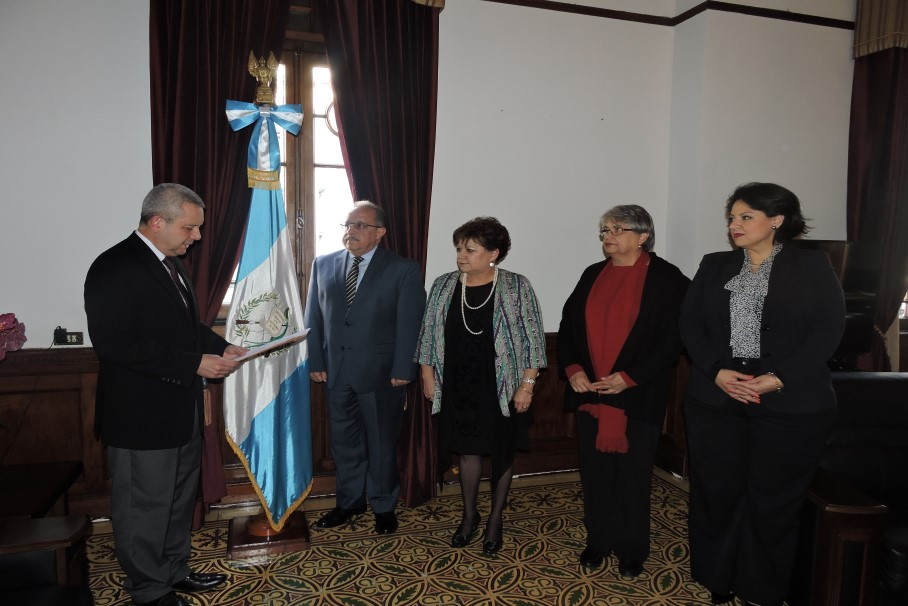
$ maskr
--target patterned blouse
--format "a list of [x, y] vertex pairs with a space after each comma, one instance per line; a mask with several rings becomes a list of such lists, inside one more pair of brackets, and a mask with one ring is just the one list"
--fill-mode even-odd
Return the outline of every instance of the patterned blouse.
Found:
[[733, 357], [748, 358], [759, 358], [761, 354], [760, 340], [764, 299], [768, 291], [769, 279], [774, 258], [782, 248], [782, 243], [775, 243], [768, 257], [764, 260], [756, 272], [751, 271], [751, 262], [749, 251], [744, 250], [744, 263], [739, 273], [726, 283], [725, 288], [730, 291], [730, 342]]
[[[498, 268], [499, 274], [493, 301], [493, 335], [496, 357], [495, 364], [498, 399], [503, 416], [510, 416], [508, 405], [519, 387], [522, 374], [526, 368], [546, 368], [545, 337], [538, 301], [527, 277]], [[452, 272], [438, 277], [434, 282], [430, 291], [420, 332], [414, 361], [420, 364], [434, 366], [435, 390], [433, 400], [432, 415], [441, 410], [441, 395], [445, 348], [444, 331], [445, 323], [452, 296], [461, 272]]]

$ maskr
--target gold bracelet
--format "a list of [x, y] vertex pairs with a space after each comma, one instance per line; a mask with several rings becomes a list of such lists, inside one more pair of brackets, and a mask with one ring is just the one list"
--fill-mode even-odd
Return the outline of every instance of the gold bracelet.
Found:
[[767, 372], [764, 374], [766, 374], [774, 379], [776, 383], [776, 391], [778, 392], [782, 392], [783, 386], [783, 384], [779, 378], [772, 372]]

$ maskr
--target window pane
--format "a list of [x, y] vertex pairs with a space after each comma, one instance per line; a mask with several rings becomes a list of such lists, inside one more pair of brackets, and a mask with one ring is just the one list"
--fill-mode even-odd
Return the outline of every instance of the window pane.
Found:
[[331, 83], [330, 70], [325, 67], [317, 67], [312, 69], [313, 87], [313, 105], [310, 111], [312, 115], [325, 115], [328, 105], [334, 100], [334, 93]]
[[316, 167], [314, 176], [316, 225], [315, 226], [315, 254], [320, 255], [339, 250], [343, 248], [342, 237], [344, 231], [340, 224], [344, 222], [353, 205], [348, 179], [344, 168], [323, 168]]
[[316, 164], [328, 164], [332, 165], [343, 166], [343, 158], [339, 138], [335, 133], [330, 130], [325, 118], [316, 117], [313, 123], [313, 134], [314, 160]]
[[[286, 104], [286, 66], [282, 62], [278, 67], [275, 77], [275, 105], [281, 105]], [[286, 171], [287, 153], [286, 142], [287, 132], [282, 128], [276, 128], [278, 136], [279, 144], [281, 168], [280, 173], [280, 183], [282, 192], [286, 192]]]
[[274, 89], [275, 91], [275, 104], [278, 105], [286, 104], [286, 66], [282, 62], [278, 67], [275, 77]]

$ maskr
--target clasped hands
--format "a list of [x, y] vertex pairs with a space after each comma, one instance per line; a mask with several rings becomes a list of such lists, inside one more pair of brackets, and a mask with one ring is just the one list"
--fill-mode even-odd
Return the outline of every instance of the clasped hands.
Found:
[[761, 395], [770, 392], [778, 390], [781, 383], [773, 376], [766, 374], [755, 376], [728, 369], [721, 369], [715, 378], [715, 382], [729, 397], [746, 404], [759, 404], [761, 400]]
[[595, 392], [602, 395], [616, 395], [628, 388], [628, 386], [619, 372], [613, 373], [605, 377], [602, 377], [599, 381], [591, 382], [585, 372], [580, 371], [570, 376], [569, 381], [572, 389], [578, 393]]

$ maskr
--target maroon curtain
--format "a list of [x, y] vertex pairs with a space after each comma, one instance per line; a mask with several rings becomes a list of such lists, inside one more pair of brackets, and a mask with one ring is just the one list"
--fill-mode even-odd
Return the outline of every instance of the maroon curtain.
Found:
[[881, 243], [881, 278], [873, 315], [876, 333], [872, 354], [872, 365], [866, 370], [889, 371], [891, 366], [880, 331], [886, 331], [897, 316], [899, 306], [908, 288], [908, 49], [892, 48], [855, 59], [851, 112], [847, 197], [847, 227], [849, 240], [871, 240]]
[[[341, 141], [354, 200], [369, 200], [385, 209], [388, 217], [388, 232], [384, 239], [386, 246], [401, 255], [418, 261], [425, 272], [435, 141], [439, 10], [416, 4], [410, 0], [318, 0], [334, 88]], [[433, 497], [435, 482], [435, 453], [430, 411], [415, 381], [408, 390], [404, 432], [399, 448], [404, 502], [410, 507]]]
[[[273, 52], [279, 56], [289, 13], [290, 0], [192, 0], [150, 0], [150, 54], [153, 183], [178, 182], [195, 190], [207, 204], [201, 241], [191, 247], [185, 261], [197, 296], [202, 321], [211, 324], [217, 317], [237, 262], [249, 207], [250, 194], [246, 177], [246, 154], [250, 132], [233, 133], [225, 116], [226, 99], [254, 102], [257, 83], [247, 70], [249, 52], [254, 51], [257, 57]], [[211, 397], [211, 423], [205, 427], [202, 473], [202, 500], [207, 507], [227, 494], [221, 454], [222, 413], [221, 384], [209, 389]]]

